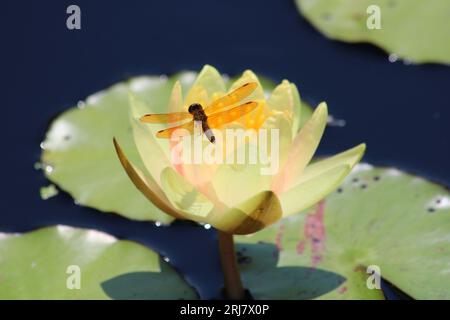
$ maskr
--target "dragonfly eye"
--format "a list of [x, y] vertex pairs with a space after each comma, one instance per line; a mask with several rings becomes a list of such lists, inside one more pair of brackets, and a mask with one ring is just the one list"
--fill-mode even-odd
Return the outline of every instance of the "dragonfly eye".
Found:
[[195, 104], [191, 104], [189, 107], [188, 112], [192, 114], [194, 112], [198, 111], [202, 109], [201, 105], [197, 103], [193, 103]]

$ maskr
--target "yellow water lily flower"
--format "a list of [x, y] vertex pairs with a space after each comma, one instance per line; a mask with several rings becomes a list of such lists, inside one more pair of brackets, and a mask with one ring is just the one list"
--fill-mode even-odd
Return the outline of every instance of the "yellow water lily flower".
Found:
[[[364, 153], [365, 145], [361, 144], [351, 149], [329, 158], [310, 163], [326, 126], [328, 116], [326, 103], [320, 103], [308, 121], [302, 126], [301, 102], [299, 94], [295, 85], [285, 80], [275, 88], [268, 98], [254, 73], [248, 70], [227, 89], [224, 80], [217, 70], [210, 66], [205, 66], [184, 99], [180, 83], [174, 85], [167, 110], [156, 109], [151, 102], [146, 103], [131, 94], [130, 118], [134, 140], [145, 167], [139, 168], [129, 162], [116, 140], [114, 142], [119, 159], [130, 178], [139, 190], [160, 209], [177, 219], [187, 219], [211, 225], [224, 232], [232, 234], [246, 234], [253, 233], [283, 218], [299, 212], [313, 205], [337, 188]], [[203, 106], [246, 83], [255, 82], [257, 87], [245, 101], [258, 101], [258, 108], [222, 129], [233, 128], [250, 129], [257, 133], [263, 130], [277, 130], [277, 135], [268, 137], [269, 151], [273, 151], [276, 145], [278, 163], [276, 172], [272, 174], [261, 174], [268, 165], [259, 159], [256, 163], [229, 163], [225, 161], [216, 163], [196, 163], [174, 162], [174, 142], [167, 139], [158, 139], [155, 132], [168, 126], [141, 123], [139, 119], [143, 114], [153, 113], [186, 111], [190, 104], [199, 103]], [[244, 140], [243, 145], [235, 145], [231, 152], [237, 152], [250, 145], [249, 140]], [[201, 143], [204, 147], [216, 150], [221, 147], [210, 143], [205, 139]], [[187, 154], [186, 148], [195, 148], [191, 145], [183, 145], [183, 152]], [[193, 139], [204, 139], [201, 135]], [[228, 149], [223, 156], [230, 154]]]

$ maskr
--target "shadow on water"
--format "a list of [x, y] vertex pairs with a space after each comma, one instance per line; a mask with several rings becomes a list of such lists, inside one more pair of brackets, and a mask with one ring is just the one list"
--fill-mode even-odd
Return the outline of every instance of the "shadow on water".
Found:
[[194, 299], [198, 298], [194, 291], [185, 284], [181, 278], [174, 270], [169, 267], [167, 263], [160, 259], [160, 272], [133, 272], [120, 275], [101, 283], [101, 286], [104, 291], [111, 299], [126, 300], [138, 300], [161, 299], [161, 300], [178, 298], [179, 299]]
[[385, 279], [381, 278], [381, 288], [385, 297], [386, 300], [414, 300], [414, 298], [413, 298], [404, 292], [399, 288]]
[[323, 295], [339, 287], [346, 279], [342, 276], [338, 274], [318, 268], [305, 267], [299, 266], [278, 266], [279, 252], [274, 244], [261, 242], [256, 244], [238, 244], [236, 253], [244, 284], [248, 288], [255, 299], [313, 299]]
[[[313, 299], [323, 295], [337, 288], [344, 282], [345, 278], [335, 273], [320, 269], [307, 267], [297, 267], [293, 266], [283, 267], [277, 267], [278, 257], [275, 245], [266, 243], [256, 244], [238, 244], [237, 256], [244, 284], [250, 293], [248, 298], [261, 299]], [[175, 298], [184, 299], [191, 299], [196, 298], [187, 285], [181, 285], [182, 281], [162, 259], [160, 262], [161, 268], [160, 272], [136, 272], [123, 274], [103, 282], [101, 286], [105, 293], [112, 299], [171, 299]]]

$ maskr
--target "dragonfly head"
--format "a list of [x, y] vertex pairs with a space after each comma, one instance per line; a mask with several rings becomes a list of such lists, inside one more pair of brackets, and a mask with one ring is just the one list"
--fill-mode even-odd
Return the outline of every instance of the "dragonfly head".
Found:
[[190, 114], [194, 114], [194, 113], [203, 109], [201, 105], [197, 103], [194, 103], [189, 106], [188, 111]]

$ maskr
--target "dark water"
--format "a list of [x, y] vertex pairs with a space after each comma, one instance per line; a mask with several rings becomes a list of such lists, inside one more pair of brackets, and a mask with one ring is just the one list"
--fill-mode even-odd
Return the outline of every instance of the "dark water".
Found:
[[[293, 2], [286, 0], [258, 1], [127, 1], [3, 1], [1, 10], [2, 50], [2, 157], [3, 199], [1, 203], [0, 231], [23, 231], [54, 224], [63, 224], [100, 229], [121, 238], [137, 240], [159, 250], [200, 289], [203, 298], [217, 297], [221, 276], [215, 245], [215, 231], [183, 225], [159, 228], [149, 223], [139, 223], [74, 205], [72, 199], [65, 194], [44, 202], [39, 198], [39, 188], [47, 182], [33, 167], [40, 154], [39, 144], [43, 138], [50, 118], [90, 94], [131, 76], [145, 74], [168, 74], [184, 69], [198, 70], [206, 63], [214, 65], [222, 72], [233, 75], [247, 68], [278, 81], [287, 78], [298, 85], [303, 97], [312, 102], [327, 101], [332, 115], [347, 122], [344, 128], [328, 128], [319, 149], [320, 154], [335, 153], [362, 142], [369, 144], [365, 160], [377, 165], [393, 165], [450, 185], [450, 125], [450, 68], [438, 65], [413, 66], [389, 62], [386, 53], [367, 45], [349, 45], [327, 40], [312, 28], [297, 12]], [[67, 5], [78, 3], [82, 12], [82, 31], [68, 31], [65, 25]]]

